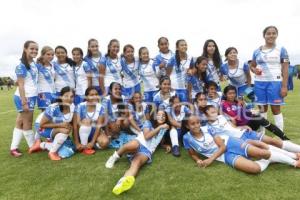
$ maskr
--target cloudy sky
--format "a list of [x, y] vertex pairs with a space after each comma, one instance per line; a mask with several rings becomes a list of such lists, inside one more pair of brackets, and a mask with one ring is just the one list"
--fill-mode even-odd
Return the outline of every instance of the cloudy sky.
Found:
[[106, 52], [108, 41], [113, 38], [119, 39], [122, 46], [129, 43], [133, 44], [137, 49], [142, 46], [147, 46], [150, 50], [151, 57], [157, 53], [157, 39], [161, 36], [168, 36], [170, 43], [170, 48], [174, 49], [175, 40], [185, 38], [188, 44], [188, 52], [195, 57], [201, 54], [203, 45], [206, 39], [213, 38], [217, 43], [223, 56], [226, 47], [233, 46], [238, 47], [240, 59], [249, 60], [254, 49], [263, 44], [262, 31], [267, 25], [274, 25], [278, 27], [279, 31], [278, 43], [286, 47], [290, 55], [292, 64], [300, 64], [300, 1], [296, 0], [211, 0], [207, 1], [179, 0], [100, 0], [53, 0], [49, 1], [37, 0], [10, 0], [0, 2], [0, 24], [1, 28], [0, 35], [0, 76], [12, 75], [21, 55], [23, 43], [29, 39], [38, 42], [40, 49], [45, 45], [55, 46], [60, 45], [66, 46], [69, 51], [76, 46], [80, 47], [86, 51], [88, 39], [95, 38], [99, 40], [101, 52]]

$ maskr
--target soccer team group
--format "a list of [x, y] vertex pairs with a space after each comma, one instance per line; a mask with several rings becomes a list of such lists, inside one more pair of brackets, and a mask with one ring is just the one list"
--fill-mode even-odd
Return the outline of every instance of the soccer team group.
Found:
[[[158, 39], [159, 54], [151, 60], [147, 47], [141, 47], [136, 58], [133, 45], [124, 45], [122, 55], [119, 57], [120, 43], [115, 38], [109, 42], [107, 53], [102, 56], [96, 39], [89, 39], [86, 57], [81, 48], [72, 48], [72, 59], [68, 57], [66, 47], [58, 46], [54, 49], [48, 46], [43, 47], [38, 58], [38, 44], [32, 40], [25, 42], [20, 64], [16, 67], [17, 85], [14, 100], [18, 113], [12, 139], [10, 154], [15, 157], [20, 157], [19, 145], [24, 135], [29, 148], [29, 154], [47, 149], [49, 159], [56, 161], [72, 156], [76, 151], [90, 156], [100, 149], [113, 148], [117, 149], [107, 160], [104, 167], [111, 168], [125, 154], [131, 162], [130, 167], [112, 190], [117, 195], [131, 188], [134, 184], [138, 171], [144, 164], [152, 162], [152, 156], [159, 145], [176, 157], [180, 157], [180, 146], [187, 150], [190, 156], [199, 167], [208, 167], [215, 159], [238, 170], [255, 174], [264, 171], [270, 163], [281, 163], [300, 168], [300, 145], [293, 143], [283, 131], [283, 118], [280, 108], [287, 93], [289, 57], [285, 48], [276, 44], [278, 29], [272, 25], [263, 29], [264, 44], [254, 51], [251, 62], [244, 62], [238, 59], [238, 50], [234, 47], [227, 48], [225, 52], [226, 60], [222, 61], [218, 47], [214, 40], [208, 40], [204, 43], [202, 55], [196, 58], [191, 57], [187, 52], [187, 43], [183, 39], [176, 41], [176, 49], [174, 53], [169, 49], [169, 41], [165, 36]], [[35, 133], [32, 128], [34, 110], [36, 103], [41, 112], [34, 121]], [[270, 123], [267, 119], [268, 106], [272, 111], [275, 123]], [[221, 81], [228, 81], [228, 85], [221, 90]], [[265, 129], [278, 137], [265, 136]]]

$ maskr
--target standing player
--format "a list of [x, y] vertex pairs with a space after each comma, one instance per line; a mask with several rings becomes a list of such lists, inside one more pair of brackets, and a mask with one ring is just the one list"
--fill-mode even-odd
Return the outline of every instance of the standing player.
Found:
[[47, 46], [44, 46], [41, 51], [41, 55], [37, 60], [38, 72], [39, 70], [38, 77], [38, 101], [37, 99], [38, 108], [42, 110], [42, 111], [46, 109], [49, 105], [55, 101], [55, 93], [56, 95], [54, 79], [55, 73], [54, 68], [52, 63], [51, 63], [54, 57], [54, 51], [51, 47]]
[[90, 39], [88, 42], [88, 47], [87, 54], [84, 58], [84, 61], [88, 63], [90, 70], [91, 68], [92, 78], [92, 86], [96, 87], [96, 88], [98, 92], [100, 96], [101, 94], [101, 90], [99, 84], [99, 71], [98, 66], [100, 62], [102, 55], [100, 51], [99, 50], [99, 45], [97, 40], [95, 39]]
[[267, 118], [268, 105], [270, 105], [274, 117], [275, 125], [279, 127], [282, 131], [284, 126], [283, 116], [281, 112], [281, 107], [284, 103], [284, 97], [286, 97], [288, 92], [287, 86], [288, 80], [288, 75], [289, 57], [287, 52], [285, 48], [281, 46], [276, 44], [276, 40], [278, 36], [278, 29], [274, 26], [267, 26], [263, 31], [263, 36], [265, 40], [265, 44], [254, 51], [252, 60], [251, 65], [251, 69], [255, 74], [255, 78], [254, 91], [256, 98], [256, 103], [261, 106], [261, 115], [265, 118]]
[[186, 87], [186, 75], [188, 70], [192, 65], [193, 67], [193, 58], [186, 53], [187, 51], [187, 44], [185, 40], [181, 39], [176, 42], [176, 52], [174, 56], [169, 60], [167, 67], [167, 75], [171, 77], [169, 78], [173, 81], [171, 86], [173, 90], [174, 88], [176, 92], [176, 94], [180, 99], [181, 102], [188, 102], [188, 97], [187, 99], [188, 93]]
[[14, 130], [13, 131], [13, 136], [10, 150], [10, 154], [15, 157], [20, 157], [22, 154], [18, 148], [24, 134], [24, 136], [29, 147], [30, 148], [34, 143], [34, 134], [32, 130], [33, 113], [37, 97], [38, 91], [37, 85], [38, 75], [38, 70], [36, 65], [33, 59], [37, 56], [38, 52], [38, 44], [33, 41], [25, 41], [23, 51], [21, 59], [21, 63], [16, 67], [15, 72], [17, 76], [17, 80], [18, 86], [14, 96], [14, 100], [18, 113]]
[[121, 62], [118, 56], [119, 51], [120, 47], [119, 41], [115, 39], [113, 39], [109, 42], [108, 47], [108, 49], [107, 54], [103, 57], [101, 59], [99, 66], [99, 74], [100, 72], [99, 81], [99, 85], [101, 89], [101, 94], [105, 97], [108, 91], [109, 91], [109, 87], [112, 82], [122, 83], [121, 72], [122, 69]]

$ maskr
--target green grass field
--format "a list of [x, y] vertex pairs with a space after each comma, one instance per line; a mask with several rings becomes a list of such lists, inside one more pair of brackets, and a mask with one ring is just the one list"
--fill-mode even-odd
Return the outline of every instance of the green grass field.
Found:
[[[24, 154], [21, 158], [14, 158], [9, 155], [9, 149], [16, 116], [12, 98], [14, 92], [0, 91], [0, 198], [9, 200], [18, 199], [96, 199], [100, 200], [105, 199], [252, 199], [299, 199], [300, 169], [278, 164], [271, 165], [265, 172], [259, 175], [249, 175], [235, 170], [221, 163], [216, 162], [206, 169], [197, 168], [195, 164], [182, 148], [182, 157], [176, 158], [160, 149], [155, 152], [153, 163], [144, 167], [136, 179], [136, 183], [131, 190], [118, 197], [114, 196], [111, 191], [113, 187], [129, 166], [129, 162], [124, 158], [119, 161], [112, 170], [105, 169], [104, 164], [108, 157], [112, 154], [113, 150], [98, 151], [94, 156], [86, 156], [79, 154], [59, 162], [53, 162], [48, 159], [46, 151], [28, 156], [25, 140], [22, 141], [21, 149]], [[300, 143], [300, 122], [299, 117], [300, 81], [296, 80], [294, 91], [286, 99], [287, 104], [283, 109], [285, 121], [285, 130], [287, 134], [293, 141]]]

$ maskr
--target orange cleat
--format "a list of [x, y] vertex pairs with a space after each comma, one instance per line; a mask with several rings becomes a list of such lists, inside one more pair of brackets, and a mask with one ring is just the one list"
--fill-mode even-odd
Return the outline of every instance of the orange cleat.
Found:
[[50, 159], [50, 160], [57, 161], [61, 160], [61, 156], [60, 158], [56, 152], [50, 152], [49, 151], [48, 156]]
[[42, 150], [40, 146], [41, 142], [41, 140], [36, 140], [32, 147], [28, 150], [29, 155], [30, 154], [36, 152], [38, 152]]
[[95, 154], [95, 150], [91, 149], [85, 149], [81, 152], [86, 155], [91, 155]]

